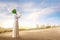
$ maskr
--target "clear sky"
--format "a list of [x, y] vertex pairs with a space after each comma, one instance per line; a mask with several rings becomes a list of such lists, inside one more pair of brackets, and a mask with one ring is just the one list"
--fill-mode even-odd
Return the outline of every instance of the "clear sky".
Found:
[[22, 15], [20, 19], [19, 20], [19, 25], [29, 27], [31, 27], [37, 24], [56, 24], [56, 25], [60, 24], [60, 0], [0, 0], [0, 26], [3, 27], [7, 28], [15, 26], [14, 25], [14, 17], [12, 13], [11, 12], [12, 9], [16, 8], [17, 10], [17, 12], [22, 12]]

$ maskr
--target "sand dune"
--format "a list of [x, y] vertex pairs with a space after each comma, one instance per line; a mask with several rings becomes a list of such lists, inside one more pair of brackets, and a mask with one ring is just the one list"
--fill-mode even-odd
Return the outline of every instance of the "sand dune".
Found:
[[10, 33], [6, 33], [0, 34], [0, 40], [60, 40], [60, 27], [58, 27], [56, 28], [44, 29], [38, 30], [34, 30], [22, 31], [19, 32], [20, 36], [19, 38], [15, 39], [11, 37], [11, 33], [12, 35], [11, 31]]

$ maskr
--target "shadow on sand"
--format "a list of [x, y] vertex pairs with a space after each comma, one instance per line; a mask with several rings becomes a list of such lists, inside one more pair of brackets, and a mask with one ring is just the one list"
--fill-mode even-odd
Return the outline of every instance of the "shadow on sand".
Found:
[[0, 37], [0, 40], [24, 40], [24, 39], [20, 37], [16, 38], [8, 37]]
[[45, 38], [37, 39], [24, 39], [20, 37], [16, 38], [8, 37], [0, 37], [0, 40], [52, 40], [50, 39], [43, 39]]

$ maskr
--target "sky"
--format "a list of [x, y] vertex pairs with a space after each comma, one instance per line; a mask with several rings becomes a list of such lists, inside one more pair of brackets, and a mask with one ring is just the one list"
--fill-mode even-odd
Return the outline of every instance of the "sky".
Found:
[[36, 24], [42, 25], [43, 24], [49, 24], [53, 25], [51, 24], [59, 25], [60, 23], [60, 0], [0, 0], [0, 27], [9, 28], [13, 27], [14, 25], [14, 14], [12, 14], [11, 10], [14, 9], [16, 9], [18, 14], [19, 13], [22, 15], [20, 19], [19, 17], [19, 26], [29, 27], [32, 28], [36, 26]]

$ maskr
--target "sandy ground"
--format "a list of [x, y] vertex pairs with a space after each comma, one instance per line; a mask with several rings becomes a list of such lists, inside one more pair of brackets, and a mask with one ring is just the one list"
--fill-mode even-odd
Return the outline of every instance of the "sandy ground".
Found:
[[24, 31], [20, 31], [19, 34], [20, 37], [15, 39], [11, 37], [11, 33], [12, 35], [11, 31], [10, 33], [4, 33], [0, 34], [0, 40], [60, 40], [60, 27], [58, 27], [56, 28], [45, 29], [37, 30], [32, 30]]

